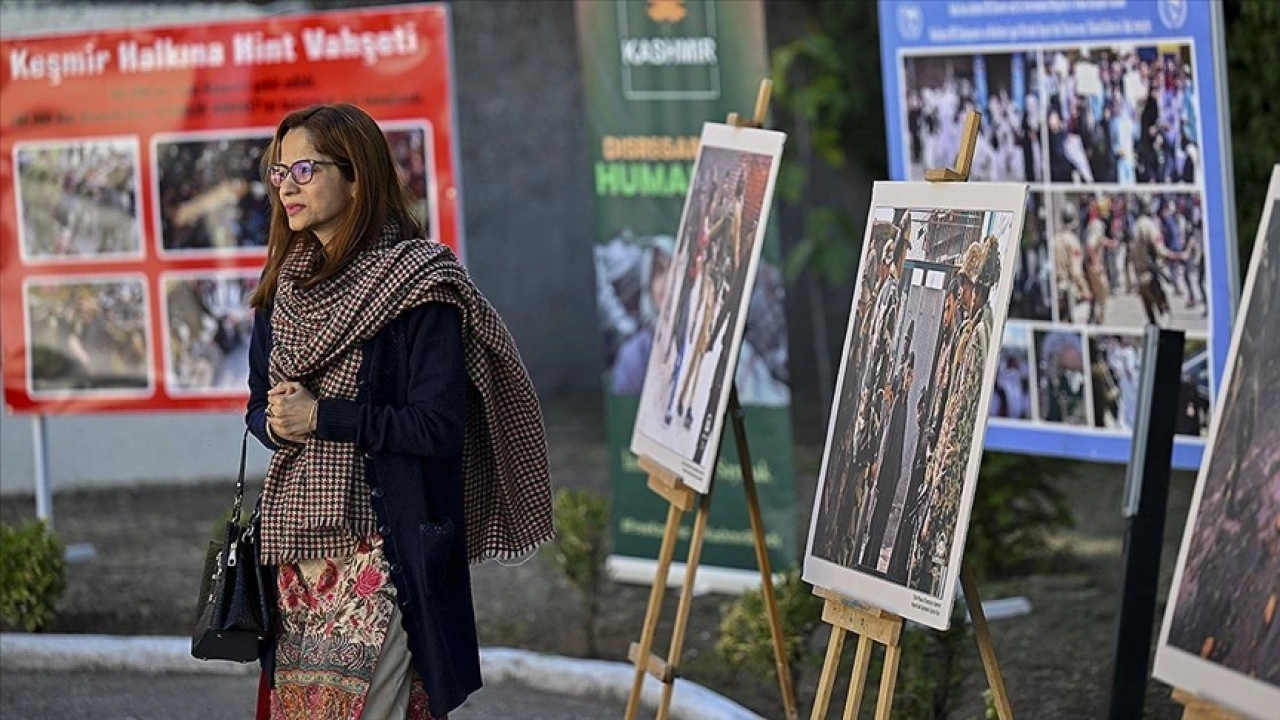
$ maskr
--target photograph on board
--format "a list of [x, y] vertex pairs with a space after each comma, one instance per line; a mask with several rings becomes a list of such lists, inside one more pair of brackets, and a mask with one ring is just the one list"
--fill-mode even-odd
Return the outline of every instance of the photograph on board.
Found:
[[1210, 369], [1212, 360], [1207, 342], [1203, 339], [1188, 338], [1185, 343], [1179, 392], [1178, 419], [1174, 429], [1177, 434], [1198, 437], [1207, 436], [1211, 419]]
[[1208, 285], [1203, 210], [1199, 193], [1149, 193], [1071, 192], [1052, 194], [1054, 230], [1051, 241], [1057, 293], [1056, 314], [1059, 323], [1099, 325], [1138, 329], [1149, 323], [1203, 334], [1208, 328]]
[[1047, 212], [1043, 192], [1028, 192], [1026, 213], [1015, 270], [1014, 282], [1008, 315], [1009, 319], [1048, 321], [1052, 319], [1053, 289], [1046, 218]]
[[1128, 431], [1134, 430], [1137, 415], [1143, 337], [1138, 335], [1098, 334], [1089, 337], [1092, 411], [1094, 427]]
[[901, 68], [905, 90], [904, 147], [908, 180], [923, 180], [926, 168], [951, 167], [959, 152], [964, 121], [969, 109], [982, 114], [969, 180], [1043, 182], [1042, 107], [1039, 94], [1037, 53], [1031, 52], [1016, 53], [903, 56]]
[[1025, 184], [985, 184], [876, 183], [811, 521], [803, 579], [936, 628], [947, 628], [995, 379], [1027, 194]]
[[247, 300], [257, 286], [259, 274], [255, 271], [205, 271], [193, 274], [166, 273], [162, 276], [163, 308], [166, 332], [165, 341], [166, 385], [170, 394], [221, 394], [242, 392], [248, 381], [248, 350], [253, 328], [254, 313]]
[[20, 251], [24, 262], [139, 259], [142, 255], [139, 197], [140, 177], [138, 142], [132, 138], [103, 138], [16, 144], [14, 154], [17, 168], [16, 205], [19, 215]]
[[1111, 184], [1195, 184], [1201, 177], [1199, 122], [1190, 44], [1089, 47], [1046, 51], [1042, 80], [1049, 151], [1048, 162], [1051, 183]]
[[1280, 556], [1276, 550], [1280, 505], [1280, 426], [1270, 412], [1280, 404], [1280, 267], [1280, 166], [1275, 167], [1229, 351], [1227, 368], [1186, 524], [1157, 649], [1154, 676], [1174, 686], [1255, 717], [1272, 717], [1280, 703]]
[[271, 139], [271, 131], [227, 131], [210, 134], [159, 135], [153, 138], [153, 153], [157, 232], [162, 250], [166, 252], [186, 252], [199, 251], [223, 253], [242, 250], [265, 251], [270, 215], [267, 193], [274, 189], [261, 177], [262, 155]]
[[1012, 322], [1005, 325], [989, 412], [990, 417], [1011, 420], [1030, 420], [1033, 415], [1033, 395], [1031, 391], [1031, 330], [1024, 325]]
[[1085, 426], [1089, 424], [1086, 406], [1087, 389], [1086, 382], [1085, 351], [1083, 337], [1079, 332], [1066, 330], [1037, 331], [1034, 335], [1037, 370], [1039, 419], [1048, 422]]
[[670, 266], [667, 270], [666, 297], [658, 318], [631, 443], [632, 453], [652, 459], [700, 492], [709, 490], [730, 389], [752, 293], [785, 134], [707, 123], [704, 127]]
[[143, 277], [112, 277], [99, 279], [46, 278], [27, 280], [24, 291], [28, 336], [26, 353], [30, 394], [80, 395], [123, 394], [130, 395], [148, 392], [152, 385], [147, 303]]
[[412, 208], [421, 224], [426, 237], [433, 238], [438, 221], [433, 210], [435, 206], [434, 197], [435, 180], [431, 158], [431, 139], [430, 126], [423, 122], [388, 122], [381, 125], [394, 161], [400, 181], [404, 184], [413, 200]]

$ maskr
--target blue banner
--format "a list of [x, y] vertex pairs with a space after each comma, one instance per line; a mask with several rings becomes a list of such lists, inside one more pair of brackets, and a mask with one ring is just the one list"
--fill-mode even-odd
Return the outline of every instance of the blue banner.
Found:
[[879, 12], [890, 171], [894, 180], [922, 180], [926, 169], [954, 164], [966, 111], [976, 109], [983, 115], [970, 181], [1023, 181], [1031, 186], [1014, 289], [986, 437], [987, 449], [1126, 463], [1137, 412], [1142, 328], [1150, 322], [1187, 332], [1181, 386], [1159, 390], [1179, 393], [1179, 421], [1173, 461], [1177, 468], [1198, 468], [1219, 378], [1224, 370], [1237, 291], [1236, 246], [1220, 6], [1206, 0], [880, 0]]

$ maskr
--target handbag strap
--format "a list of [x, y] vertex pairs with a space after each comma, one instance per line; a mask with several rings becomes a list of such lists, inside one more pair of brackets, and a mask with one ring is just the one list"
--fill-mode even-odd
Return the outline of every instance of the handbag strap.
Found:
[[238, 524], [242, 510], [244, 489], [248, 439], [250, 429], [246, 426], [242, 439], [242, 445], [240, 457], [239, 469], [234, 501], [231, 515], [232, 521]]

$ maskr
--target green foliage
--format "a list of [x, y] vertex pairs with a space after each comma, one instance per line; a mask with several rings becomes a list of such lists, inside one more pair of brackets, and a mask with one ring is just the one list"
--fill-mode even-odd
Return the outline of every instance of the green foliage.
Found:
[[1051, 475], [1061, 473], [1070, 466], [1062, 461], [1034, 456], [986, 452], [983, 457], [972, 512], [965, 558], [977, 577], [996, 577], [1045, 569], [1052, 555], [1048, 539], [1053, 532], [1072, 527], [1074, 522], [1063, 493], [1050, 482]]
[[0, 522], [0, 619], [27, 632], [41, 630], [52, 617], [65, 588], [64, 546], [42, 520], [32, 520], [18, 528]]
[[773, 50], [773, 97], [778, 108], [790, 115], [802, 138], [799, 152], [785, 155], [776, 187], [783, 201], [804, 207], [805, 222], [803, 236], [792, 248], [786, 260], [786, 276], [793, 281], [806, 268], [813, 270], [824, 283], [842, 284], [856, 272], [861, 242], [858, 226], [847, 214], [834, 208], [810, 206], [806, 199], [811, 185], [814, 159], [835, 170], [856, 168], [880, 178], [887, 168], [882, 92], [880, 78], [876, 3], [835, 0], [806, 0], [803, 5], [808, 16], [808, 33], [801, 38]]
[[787, 112], [808, 121], [809, 142], [818, 158], [834, 168], [858, 167], [873, 175], [883, 175], [887, 166], [876, 3], [850, 2], [843, 0], [807, 0], [802, 3], [808, 19], [808, 34], [775, 49], [772, 56], [774, 98]]
[[[726, 607], [719, 628], [720, 634], [715, 647], [718, 656], [734, 669], [745, 668], [776, 676], [776, 664], [769, 619], [761, 589], [746, 591]], [[773, 585], [788, 664], [793, 676], [793, 684], [810, 636], [821, 620], [823, 601], [813, 594], [810, 586], [802, 581], [800, 569], [793, 569], [786, 573], [782, 582]]]
[[555, 495], [554, 514], [557, 536], [553, 546], [554, 562], [568, 580], [581, 594], [586, 602], [587, 618], [587, 654], [593, 657], [598, 655], [595, 638], [595, 620], [598, 613], [600, 591], [605, 572], [609, 508], [607, 499], [588, 490], [576, 490], [561, 488]]
[[1274, 164], [1280, 161], [1280, 132], [1276, 128], [1276, 121], [1280, 114], [1280, 74], [1274, 70], [1280, 65], [1280, 4], [1272, 0], [1226, 0], [1223, 5], [1225, 27], [1234, 177], [1241, 275], [1247, 270], [1269, 180]]
[[972, 654], [974, 645], [970, 626], [963, 622], [963, 611], [959, 611], [947, 631], [908, 627], [903, 633], [898, 685], [895, 692], [893, 717], [905, 720], [943, 720], [948, 717], [966, 676], [960, 660], [967, 654]]

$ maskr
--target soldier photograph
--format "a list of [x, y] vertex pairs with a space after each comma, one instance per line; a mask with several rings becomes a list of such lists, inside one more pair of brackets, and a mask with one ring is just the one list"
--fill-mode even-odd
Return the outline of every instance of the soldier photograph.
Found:
[[[661, 455], [670, 468], [683, 468], [682, 479], [695, 488], [709, 479], [728, 393], [745, 340], [744, 315], [752, 298], [755, 271], [767, 222], [768, 196], [779, 157], [767, 143], [776, 142], [779, 155], [781, 134], [760, 130], [744, 134], [724, 126], [708, 125], [706, 132], [721, 132], [711, 141], [704, 137], [686, 200], [686, 206], [663, 286], [664, 303], [659, 310], [643, 381], [639, 383], [640, 401], [632, 442], [632, 451], [647, 456]], [[742, 398], [790, 397], [786, 379], [771, 371], [761, 349], [778, 345], [772, 337], [756, 333], [758, 347], [745, 354], [756, 367], [747, 386], [739, 388]], [[697, 473], [687, 472], [691, 464], [701, 469]], [[782, 330], [772, 316], [770, 326]]]
[[[833, 415], [812, 522], [809, 556], [823, 562], [821, 573], [865, 575], [910, 591], [940, 598], [953, 574], [951, 553], [964, 504], [969, 462], [977, 431], [988, 414], [982, 402], [995, 378], [993, 362], [999, 354], [997, 305], [1007, 300], [1012, 279], [1021, 225], [1016, 211], [929, 209], [874, 206], [854, 299]], [[1019, 193], [1016, 208], [1023, 211], [1025, 194]]]

